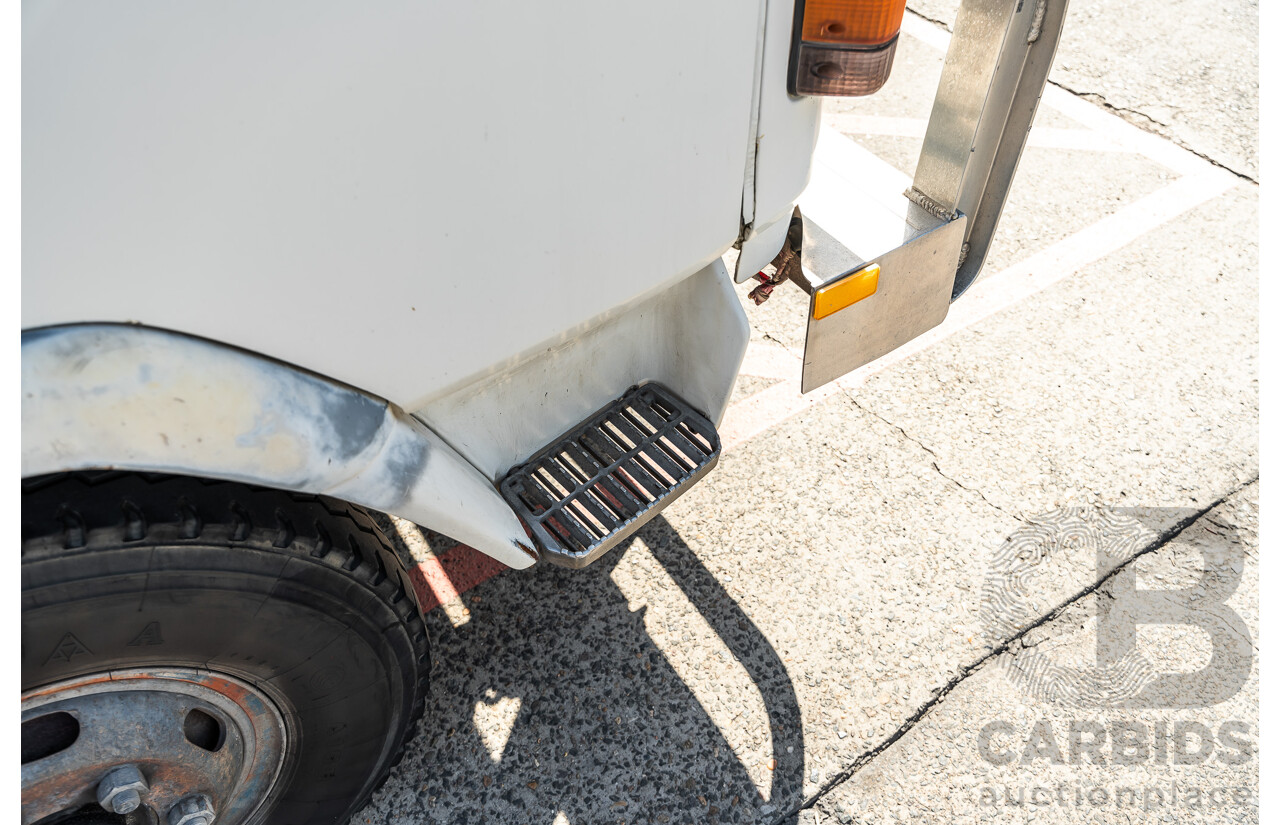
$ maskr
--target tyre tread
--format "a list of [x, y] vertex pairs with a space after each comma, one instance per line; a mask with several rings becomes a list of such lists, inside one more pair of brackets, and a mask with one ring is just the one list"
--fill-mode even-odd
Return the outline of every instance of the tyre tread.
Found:
[[[399, 764], [424, 715], [430, 665], [430, 648], [421, 611], [409, 574], [413, 560], [396, 549], [364, 508], [337, 499], [213, 479], [97, 470], [23, 480], [22, 551], [24, 561], [30, 555], [64, 555], [94, 551], [126, 543], [135, 544], [163, 528], [171, 528], [176, 546], [186, 542], [250, 547], [256, 551], [281, 553], [302, 563], [324, 565], [357, 582], [393, 612], [411, 645], [416, 679], [408, 716], [390, 757], [364, 798], [354, 801], [349, 811], [359, 810], [384, 785], [392, 769]], [[226, 502], [220, 509], [209, 504], [219, 500]]]

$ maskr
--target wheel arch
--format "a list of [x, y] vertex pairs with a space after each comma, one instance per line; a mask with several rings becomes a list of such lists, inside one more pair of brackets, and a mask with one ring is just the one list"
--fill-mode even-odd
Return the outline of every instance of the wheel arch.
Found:
[[91, 469], [150, 471], [230, 480], [298, 492], [327, 495], [406, 518], [472, 546], [511, 567], [526, 568], [538, 559], [522, 525], [488, 479], [427, 427], [394, 404], [270, 358], [184, 334], [135, 325], [81, 324], [27, 330], [22, 333], [22, 477]]

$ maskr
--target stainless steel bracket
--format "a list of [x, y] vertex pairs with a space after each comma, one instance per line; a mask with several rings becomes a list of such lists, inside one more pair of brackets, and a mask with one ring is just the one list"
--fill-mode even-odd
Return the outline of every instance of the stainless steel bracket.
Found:
[[947, 315], [952, 280], [963, 241], [966, 218], [962, 215], [950, 221], [932, 223], [901, 245], [876, 258], [874, 264], [879, 267], [878, 285], [875, 293], [827, 317], [817, 318], [816, 303], [819, 289], [837, 284], [845, 278], [856, 278], [865, 267], [856, 268], [846, 275], [824, 283], [811, 281], [807, 284], [810, 297], [801, 390], [807, 392], [838, 378], [853, 369], [888, 353], [941, 323]]
[[1029, 132], [1056, 50], [1066, 13], [1067, 0], [963, 0], [957, 16], [911, 190], [913, 200], [932, 203], [944, 213], [970, 215], [965, 237], [966, 253], [956, 276], [951, 298], [957, 297], [975, 280], [983, 264]]
[[[839, 149], [858, 174], [844, 177], [862, 188], [856, 203], [836, 202], [835, 189], [824, 185], [819, 168], [799, 204], [805, 215], [802, 277], [794, 279], [810, 296], [801, 391], [811, 391], [893, 350], [944, 321], [949, 304], [975, 280], [986, 257], [1053, 60], [1068, 0], [962, 0], [912, 183], [903, 193], [899, 182], [894, 193], [880, 191], [896, 174], [868, 153], [850, 144]], [[879, 284], [872, 293], [825, 317], [817, 317], [818, 293], [858, 276], [874, 264], [880, 267]]]

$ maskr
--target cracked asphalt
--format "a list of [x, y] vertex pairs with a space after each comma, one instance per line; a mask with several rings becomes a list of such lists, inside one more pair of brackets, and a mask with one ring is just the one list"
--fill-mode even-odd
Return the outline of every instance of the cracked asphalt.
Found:
[[[1230, 185], [1086, 260], [1069, 274], [834, 392], [731, 448], [711, 475], [620, 548], [582, 572], [543, 567], [493, 576], [428, 614], [434, 650], [432, 703], [408, 754], [355, 823], [451, 823], [1202, 822], [1258, 822], [1258, 366], [1257, 3], [1129, 0], [1072, 7], [1052, 79], [1079, 102], [1173, 143], [1236, 176]], [[1173, 187], [1188, 174], [1080, 122], [1046, 96], [983, 277], [1009, 272]], [[920, 144], [909, 121], [926, 118], [942, 53], [904, 33], [890, 85], [871, 100], [830, 102], [825, 122], [909, 175]], [[803, 345], [804, 296], [783, 286], [760, 308], [746, 303], [756, 355], [787, 363]], [[398, 536], [420, 558], [450, 550], [450, 542], [397, 521]], [[743, 374], [735, 403], [780, 386], [778, 375]], [[953, 0], [916, 0], [916, 25], [954, 16]]]

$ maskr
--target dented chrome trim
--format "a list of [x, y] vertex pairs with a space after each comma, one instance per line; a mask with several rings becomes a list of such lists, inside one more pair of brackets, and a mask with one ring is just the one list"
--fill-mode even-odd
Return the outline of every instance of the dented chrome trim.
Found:
[[523, 526], [489, 480], [423, 424], [386, 401], [272, 359], [201, 339], [141, 326], [98, 324], [43, 328], [22, 333], [22, 476], [100, 468], [164, 472], [226, 479], [301, 492], [328, 495], [404, 517], [465, 543], [514, 568], [525, 568], [537, 561]]

